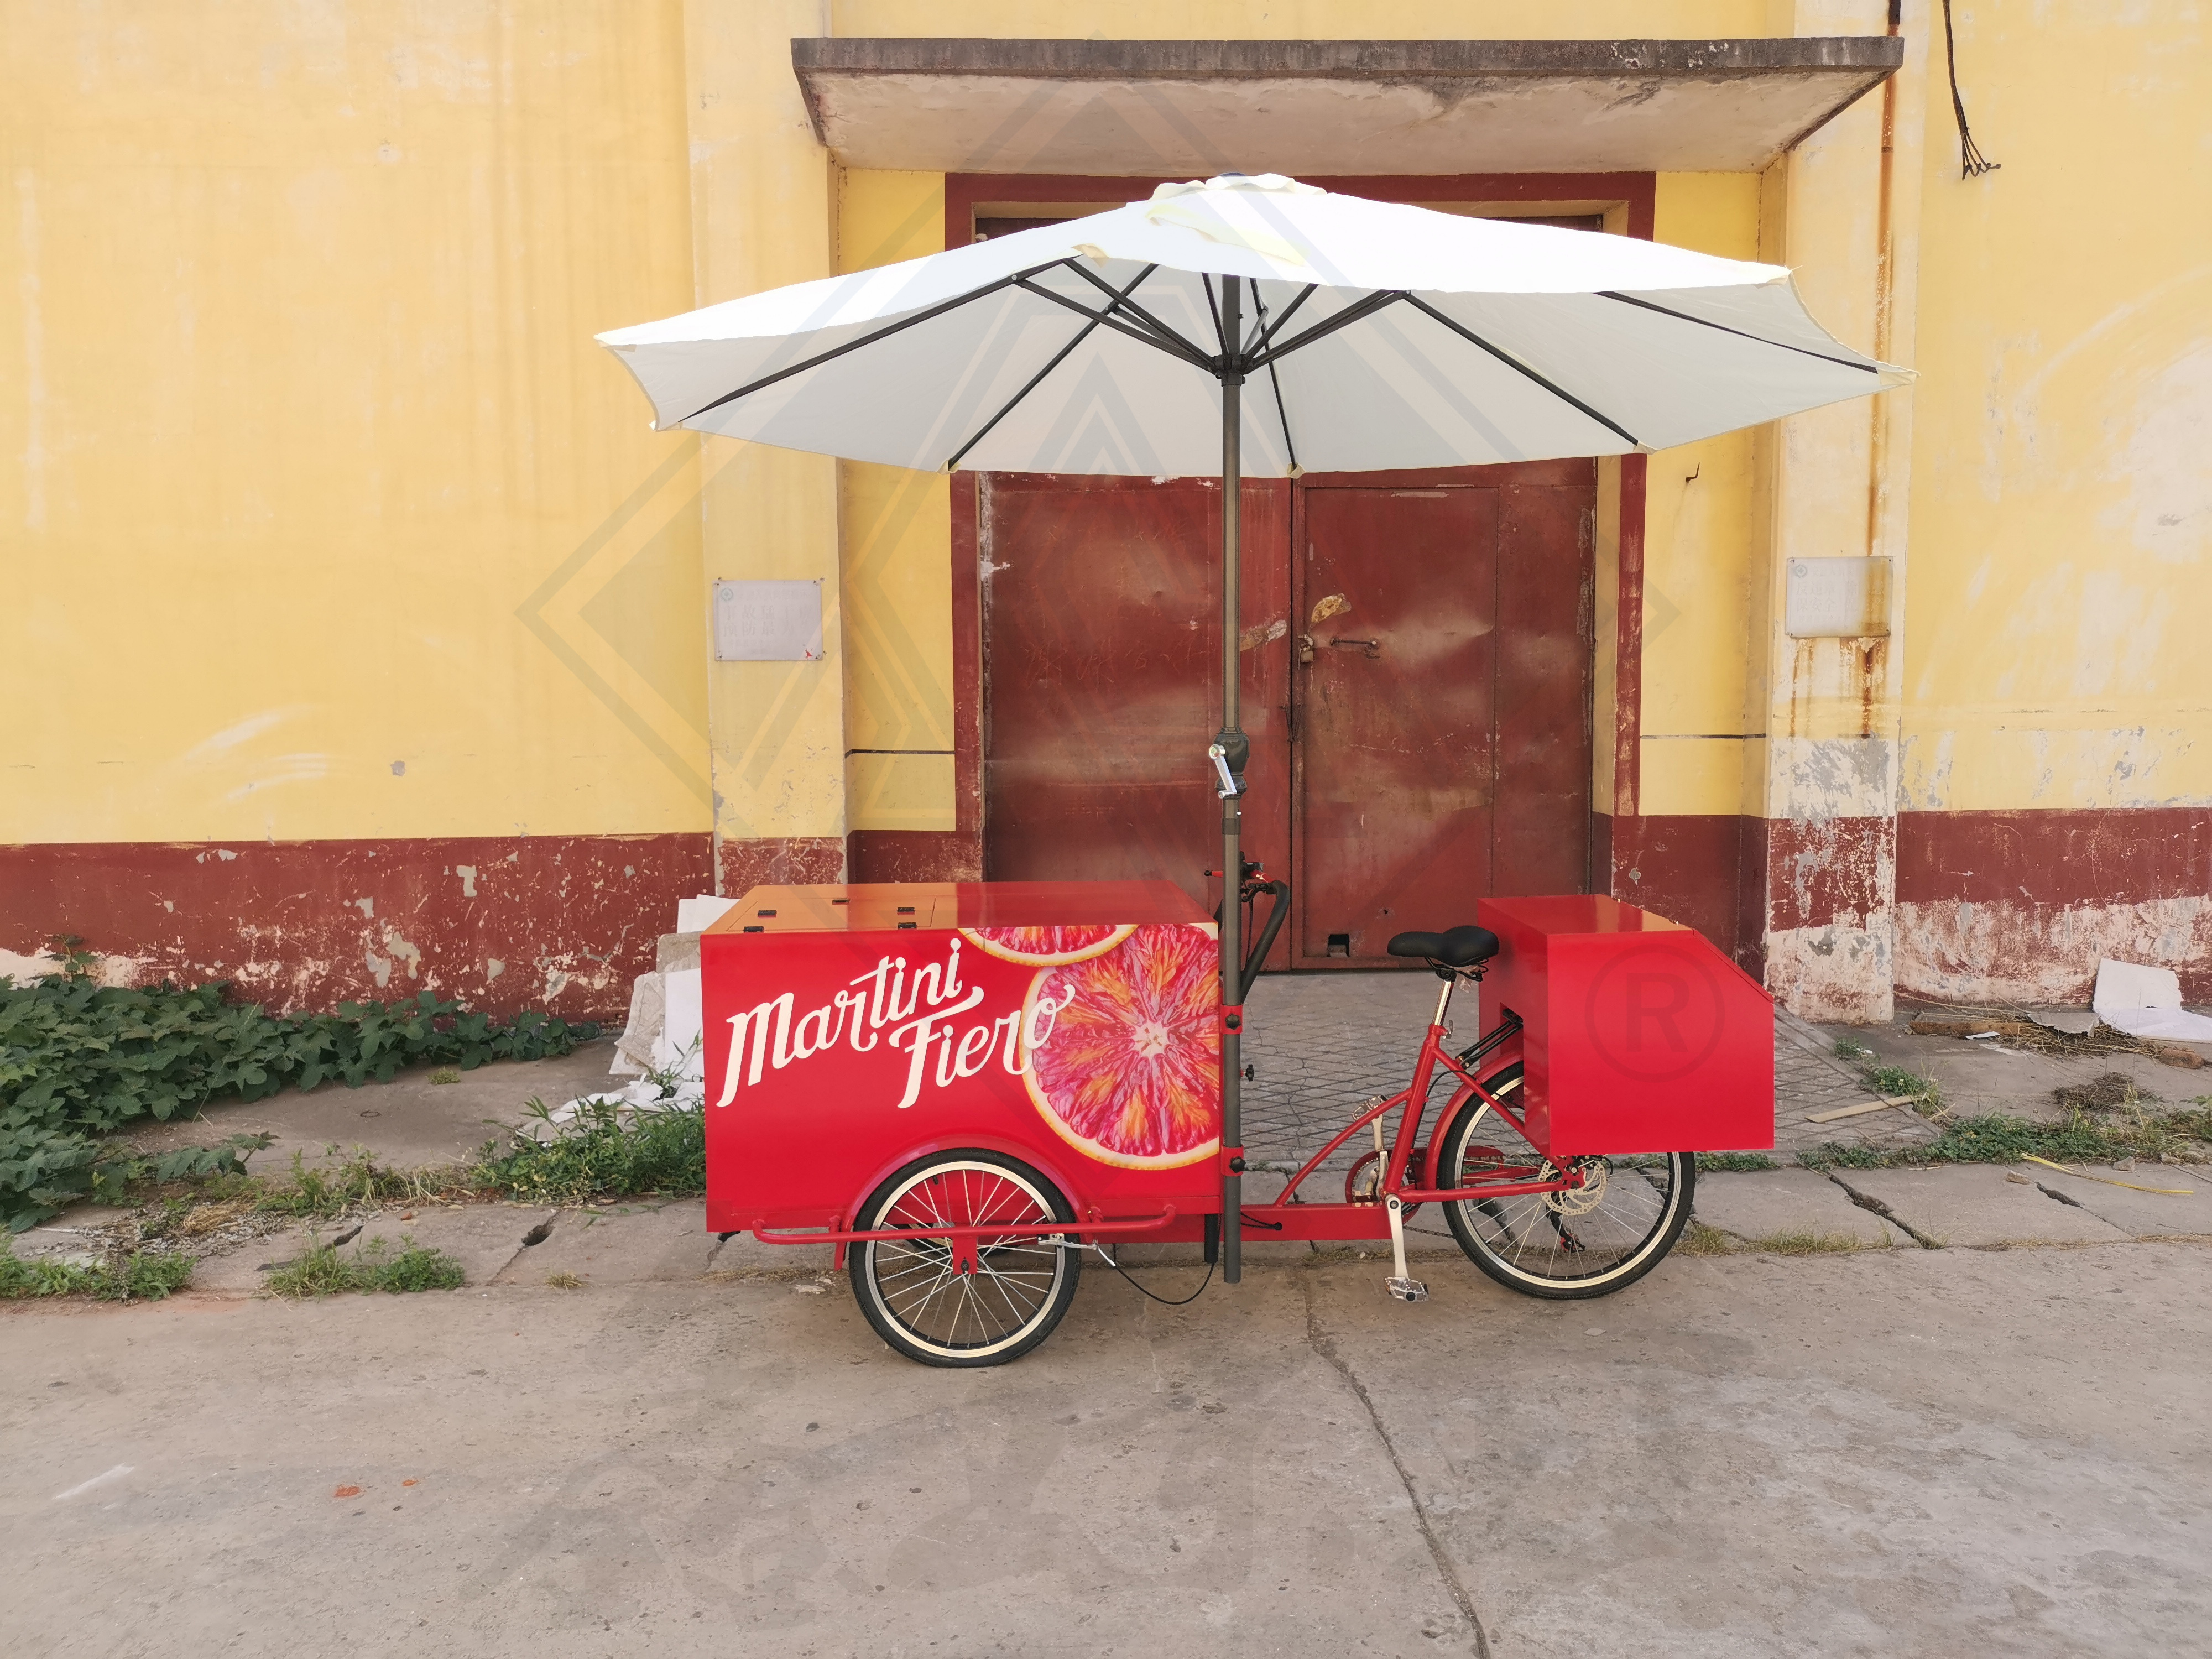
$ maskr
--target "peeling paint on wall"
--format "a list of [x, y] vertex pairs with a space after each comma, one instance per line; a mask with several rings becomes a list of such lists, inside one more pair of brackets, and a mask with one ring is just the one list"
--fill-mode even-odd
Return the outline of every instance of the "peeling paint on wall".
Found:
[[2115, 904], [2049, 907], [1960, 901], [1899, 905], [1898, 990], [1947, 1001], [2086, 1005], [2093, 990], [2097, 965], [2102, 957], [2173, 968], [2182, 975], [2185, 998], [2196, 1002], [2212, 999], [2212, 897], [2194, 896]]

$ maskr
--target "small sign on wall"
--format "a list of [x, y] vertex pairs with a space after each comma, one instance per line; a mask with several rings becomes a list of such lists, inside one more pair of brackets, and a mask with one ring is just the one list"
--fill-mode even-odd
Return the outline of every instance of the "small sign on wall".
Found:
[[716, 661], [815, 661], [824, 653], [821, 579], [793, 580], [717, 580], [714, 590], [714, 655]]
[[1889, 634], [1891, 561], [1888, 557], [1793, 558], [1789, 562], [1786, 581], [1785, 632], [1795, 638], [1881, 636]]

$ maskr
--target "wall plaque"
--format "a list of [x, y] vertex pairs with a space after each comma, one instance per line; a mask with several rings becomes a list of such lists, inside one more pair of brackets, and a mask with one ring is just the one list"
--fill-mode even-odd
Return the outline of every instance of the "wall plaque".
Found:
[[819, 661], [823, 653], [822, 581], [816, 580], [717, 580], [714, 587], [714, 632], [715, 661]]

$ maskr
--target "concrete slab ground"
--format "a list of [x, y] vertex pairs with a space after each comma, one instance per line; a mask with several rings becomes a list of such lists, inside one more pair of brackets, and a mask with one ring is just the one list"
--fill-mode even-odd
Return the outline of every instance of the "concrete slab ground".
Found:
[[388, 1210], [363, 1222], [361, 1234], [348, 1249], [364, 1248], [380, 1239], [395, 1253], [413, 1245], [444, 1252], [459, 1263], [470, 1285], [492, 1283], [506, 1267], [532, 1253], [526, 1241], [535, 1230], [554, 1221], [557, 1212], [550, 1206], [524, 1206], [500, 1204], [430, 1206], [412, 1212]]
[[2057, 1057], [2006, 1050], [2002, 1044], [1935, 1036], [1916, 1036], [1906, 1029], [1912, 1018], [1942, 1017], [1949, 1011], [1901, 1004], [1895, 1020], [1887, 1024], [1860, 1027], [1827, 1026], [1820, 1029], [1832, 1038], [1846, 1038], [1874, 1050], [1876, 1064], [1898, 1066], [1937, 1082], [1944, 1102], [1959, 1116], [1998, 1113], [2054, 1121], [2066, 1115], [2052, 1097], [2056, 1088], [2084, 1085], [2113, 1071], [2130, 1077], [2144, 1099], [2181, 1103], [2212, 1092], [2212, 1069], [2181, 1068], [2138, 1053]]
[[297, 1259], [319, 1240], [330, 1240], [351, 1229], [352, 1222], [340, 1226], [324, 1225], [313, 1230], [302, 1224], [290, 1224], [262, 1237], [250, 1239], [216, 1255], [202, 1258], [194, 1267], [191, 1282], [194, 1292], [235, 1296], [254, 1296], [265, 1290], [270, 1272], [285, 1263]]
[[1056, 1337], [1011, 1368], [932, 1371], [889, 1354], [840, 1286], [810, 1296], [774, 1280], [643, 1284], [602, 1295], [514, 1287], [298, 1304], [193, 1297], [128, 1309], [15, 1305], [0, 1312], [0, 1620], [12, 1655], [284, 1656], [328, 1650], [532, 1659], [611, 1655], [1492, 1655], [1498, 1659], [1768, 1659], [1768, 1656], [2160, 1656], [2212, 1650], [2210, 1420], [2198, 1407], [2212, 1356], [2212, 1249], [2156, 1243], [2093, 1251], [1876, 1251], [1842, 1256], [1675, 1259], [1618, 1297], [1561, 1304], [1516, 1297], [1462, 1266], [1413, 1308], [1389, 1302], [1371, 1266], [1269, 1268], [1173, 1311], [1092, 1272]]
[[297, 1259], [315, 1243], [345, 1241], [339, 1248], [349, 1254], [381, 1238], [394, 1254], [412, 1243], [443, 1252], [459, 1262], [469, 1285], [488, 1284], [526, 1249], [522, 1241], [533, 1228], [554, 1218], [552, 1208], [495, 1204], [425, 1206], [419, 1210], [392, 1209], [363, 1219], [314, 1224], [294, 1223], [202, 1260], [195, 1268], [191, 1285], [196, 1291], [236, 1295], [254, 1295], [265, 1288], [271, 1268]]
[[149, 1127], [132, 1135], [132, 1144], [148, 1153], [217, 1143], [233, 1133], [270, 1133], [276, 1138], [270, 1148], [254, 1156], [249, 1167], [268, 1173], [288, 1166], [295, 1152], [309, 1165], [342, 1160], [355, 1146], [367, 1147], [383, 1167], [406, 1170], [469, 1161], [499, 1129], [520, 1122], [526, 1103], [536, 1097], [551, 1106], [594, 1090], [610, 1090], [624, 1080], [609, 1077], [614, 1043], [602, 1038], [558, 1059], [495, 1064], [460, 1073], [458, 1083], [432, 1084], [433, 1067], [415, 1067], [387, 1082], [354, 1089], [332, 1082], [308, 1093], [289, 1091], [254, 1103], [221, 1103], [206, 1107], [200, 1117]]
[[2008, 1180], [2004, 1167], [1983, 1164], [1929, 1168], [1838, 1171], [1837, 1181], [1884, 1204], [1918, 1236], [1947, 1246], [1969, 1248], [2028, 1243], [2087, 1243], [2119, 1242], [2131, 1235], [2087, 1210], [2052, 1200], [2033, 1181], [2022, 1183]]
[[[719, 1240], [705, 1230], [704, 1202], [697, 1200], [611, 1206], [605, 1210], [562, 1210], [551, 1218], [551, 1231], [540, 1244], [512, 1255], [500, 1282], [510, 1285], [543, 1285], [553, 1274], [572, 1273], [587, 1285], [696, 1279], [708, 1271], [718, 1254]], [[777, 1261], [770, 1266], [796, 1268], [800, 1262]], [[782, 1247], [756, 1245], [762, 1251]], [[829, 1251], [818, 1253], [826, 1264]]]
[[1795, 1169], [1755, 1173], [1705, 1173], [1696, 1177], [1692, 1212], [1698, 1220], [1751, 1243], [1787, 1234], [1826, 1237], [1840, 1235], [1868, 1247], [1914, 1246], [1908, 1233], [1852, 1202], [1846, 1192], [1823, 1175]]
[[[2021, 1166], [2043, 1188], [2064, 1193], [2094, 1215], [2137, 1237], [2212, 1237], [2212, 1170], [2201, 1166], [2143, 1164], [2126, 1172], [2104, 1166], [2078, 1166], [2106, 1181], [2079, 1178], [2034, 1165]], [[2151, 1193], [2108, 1184], [2115, 1181], [2184, 1190], [2178, 1193]]]

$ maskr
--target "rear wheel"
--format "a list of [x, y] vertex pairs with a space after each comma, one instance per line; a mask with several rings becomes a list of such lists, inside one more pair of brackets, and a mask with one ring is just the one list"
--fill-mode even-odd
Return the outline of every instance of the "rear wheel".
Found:
[[[977, 1238], [973, 1271], [959, 1272], [951, 1242], [944, 1237], [861, 1243], [848, 1252], [850, 1279], [863, 1314], [888, 1345], [918, 1363], [951, 1368], [1007, 1364], [1040, 1344], [1060, 1322], [1076, 1291], [1079, 1266], [1072, 1236], [993, 1235], [986, 1230]], [[854, 1230], [870, 1231], [979, 1224], [1020, 1227], [1074, 1221], [1073, 1207], [1050, 1181], [1026, 1164], [996, 1152], [969, 1151], [934, 1153], [908, 1164], [882, 1183], [864, 1206]]]
[[[1583, 1187], [1553, 1194], [1445, 1201], [1441, 1208], [1465, 1253], [1492, 1279], [1519, 1292], [1547, 1299], [1589, 1298], [1621, 1289], [1649, 1272], [1674, 1243], [1691, 1214], [1695, 1157], [1686, 1152], [1628, 1157], [1580, 1157], [1563, 1160], [1584, 1176]], [[1512, 1121], [1478, 1095], [1470, 1097], [1446, 1129], [1437, 1178], [1443, 1186], [1479, 1186], [1483, 1181], [1554, 1180], [1559, 1170], [1528, 1141]], [[1492, 1094], [1510, 1102], [1522, 1084], [1522, 1067], [1516, 1062], [1483, 1081]]]

